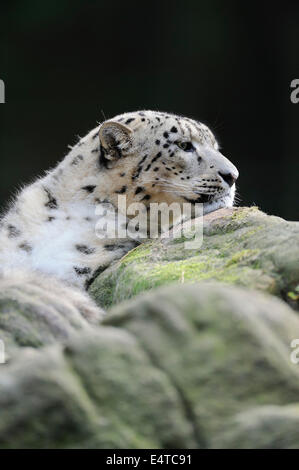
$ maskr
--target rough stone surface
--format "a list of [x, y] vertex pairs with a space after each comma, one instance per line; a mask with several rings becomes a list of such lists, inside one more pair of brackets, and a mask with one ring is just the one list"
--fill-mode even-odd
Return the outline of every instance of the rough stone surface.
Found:
[[0, 280], [0, 338], [5, 344], [6, 360], [10, 360], [14, 355], [20, 346], [25, 347], [38, 348], [58, 341], [66, 341], [75, 331], [92, 331], [94, 325], [99, 324], [105, 313], [93, 303], [84, 292], [62, 285], [58, 281], [52, 280], [48, 290], [45, 290], [45, 282], [40, 282], [40, 276], [18, 272], [13, 276]]
[[49, 292], [41, 291], [37, 281], [28, 280], [16, 286], [0, 281], [0, 339], [4, 340], [9, 361], [0, 365], [0, 448], [299, 448], [299, 364], [291, 362], [292, 340], [299, 337], [298, 296], [299, 273], [298, 224], [267, 216], [254, 207], [214, 212], [205, 217], [204, 242], [201, 248], [188, 251], [184, 245], [186, 238], [166, 238], [149, 242], [134, 250], [99, 276], [91, 287], [92, 294], [101, 305], [113, 306], [100, 324], [101, 312], [97, 313], [78, 296], [72, 304], [63, 295], [58, 299]]
[[299, 319], [292, 309], [281, 301], [263, 294], [221, 284], [204, 283], [193, 285], [164, 287], [113, 308], [101, 327], [92, 332], [76, 333], [63, 345], [58, 343], [38, 350], [23, 348], [18, 358], [9, 365], [2, 366], [0, 377], [0, 448], [24, 447], [53, 448], [157, 448], [298, 447], [299, 437], [298, 418], [299, 368], [290, 361], [290, 343], [294, 336], [299, 336]]
[[102, 273], [91, 286], [90, 292], [99, 305], [107, 307], [134, 296], [140, 292], [173, 282], [196, 282], [209, 279], [254, 288], [272, 293], [288, 301], [294, 308], [298, 307], [299, 293], [299, 222], [288, 222], [278, 217], [268, 216], [253, 206], [252, 208], [236, 208], [219, 210], [204, 217], [204, 229], [202, 246], [194, 250], [185, 248], [186, 235], [176, 238], [165, 238], [146, 242], [130, 252], [121, 260]]
[[[298, 410], [299, 367], [290, 361], [290, 343], [294, 337], [299, 338], [299, 320], [297, 315], [283, 302], [260, 293], [214, 283], [203, 283], [195, 285], [175, 286], [162, 289], [131, 302], [115, 307], [105, 322], [125, 329], [134, 334], [157, 366], [168, 374], [181, 395], [193, 425], [197, 441], [201, 447], [276, 447], [280, 436], [284, 436], [280, 443], [286, 447], [299, 446], [299, 430], [295, 432], [297, 413], [293, 415], [288, 408], [289, 403]], [[274, 425], [279, 422], [283, 423], [283, 431]], [[246, 431], [252, 427], [250, 437]], [[242, 438], [239, 442], [239, 434], [242, 430]], [[258, 435], [265, 433], [263, 440]]]
[[130, 448], [183, 447], [196, 445], [192, 432], [192, 427], [184, 415], [183, 405], [177, 392], [164, 373], [155, 368], [134, 337], [126, 332], [107, 327], [101, 328], [95, 333], [78, 337], [64, 347], [60, 345], [48, 347], [41, 351], [24, 351], [19, 360], [2, 370], [0, 377], [0, 448]]

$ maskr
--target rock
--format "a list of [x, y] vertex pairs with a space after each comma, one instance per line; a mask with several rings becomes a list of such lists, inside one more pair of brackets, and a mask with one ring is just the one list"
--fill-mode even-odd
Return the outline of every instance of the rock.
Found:
[[[292, 340], [299, 337], [299, 317], [284, 302], [258, 292], [210, 282], [204, 282], [194, 285], [176, 286], [160, 289], [114, 308], [103, 323], [123, 328], [134, 334], [158, 368], [167, 373], [185, 403], [186, 412], [193, 424], [195, 436], [200, 447], [251, 448], [299, 446], [299, 432], [296, 428], [298, 413], [299, 366], [292, 363], [290, 356], [292, 349], [290, 345]], [[279, 431], [276, 426], [279, 422], [282, 426]], [[291, 409], [297, 409], [296, 414], [292, 414]]]
[[49, 286], [36, 275], [0, 279], [0, 339], [4, 342], [8, 362], [0, 365], [0, 448], [299, 448], [299, 352], [294, 364], [291, 359], [297, 353], [291, 343], [299, 337], [298, 303], [299, 299], [299, 223], [268, 216], [255, 208], [235, 208], [217, 211], [204, 217], [204, 237], [202, 246], [190, 249], [186, 244], [192, 234], [190, 227], [181, 235], [179, 226], [159, 239], [147, 241], [99, 275], [89, 289], [98, 305], [111, 307], [106, 317], [84, 293], [56, 284], [61, 295], [53, 295]]
[[[38, 348], [59, 341], [66, 341], [75, 331], [92, 331], [93, 325], [99, 324], [104, 315], [103, 311], [93, 303], [85, 293], [69, 287], [49, 278], [52, 282], [49, 286], [42, 277], [31, 273], [17, 273], [13, 276], [9, 276], [0, 280], [0, 339], [5, 343], [5, 358], [8, 362], [16, 353], [19, 347], [25, 347]], [[55, 295], [52, 290], [55, 284]]]
[[299, 447], [298, 417], [299, 367], [290, 360], [292, 339], [299, 338], [299, 319], [296, 313], [282, 301], [266, 294], [216, 282], [202, 282], [191, 285], [175, 285], [158, 289], [114, 307], [100, 326], [94, 328], [94, 332], [75, 332], [64, 344], [57, 343], [38, 350], [24, 349], [12, 363], [0, 370], [0, 448], [90, 448], [217, 448]]
[[164, 448], [183, 448], [197, 446], [192, 431], [192, 425], [185, 416], [180, 396], [166, 375], [152, 364], [150, 359], [132, 335], [119, 329], [107, 327], [101, 328], [95, 333], [78, 335], [64, 347], [59, 345], [48, 347], [41, 351], [27, 350], [10, 366], [4, 368], [0, 376], [0, 448]]
[[204, 216], [203, 245], [196, 249], [185, 249], [186, 234], [177, 238], [165, 238], [148, 241], [131, 251], [127, 255], [100, 274], [91, 286], [89, 291], [99, 305], [108, 307], [130, 298], [141, 292], [149, 290], [161, 285], [177, 282], [196, 282], [206, 280], [216, 280], [231, 284], [249, 287], [268, 292], [286, 300], [296, 309], [299, 304], [299, 222], [289, 222], [277, 217], [266, 215], [255, 207], [245, 208], [222, 209]]
[[299, 408], [298, 403], [294, 405], [280, 406], [272, 405], [250, 409], [247, 411], [236, 416], [213, 441], [214, 448], [233, 448], [236, 446], [240, 449], [252, 449], [256, 448], [263, 449], [269, 449], [273, 448], [282, 449], [298, 449]]

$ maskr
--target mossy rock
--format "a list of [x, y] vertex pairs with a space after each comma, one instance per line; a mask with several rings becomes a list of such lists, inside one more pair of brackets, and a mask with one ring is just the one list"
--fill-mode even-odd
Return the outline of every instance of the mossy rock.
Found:
[[7, 448], [258, 448], [299, 448], [299, 368], [290, 359], [292, 339], [299, 337], [299, 318], [292, 309], [279, 299], [254, 291], [213, 282], [204, 282], [196, 284], [164, 287], [113, 308], [102, 324], [92, 332], [77, 332], [63, 344], [57, 343], [39, 350], [24, 348], [11, 364], [0, 370], [0, 448]]
[[102, 321], [102, 314], [84, 294], [57, 283], [54, 293], [45, 290], [37, 277], [10, 280], [0, 279], [0, 338], [5, 344], [8, 362], [0, 365], [0, 448], [299, 448], [299, 368], [291, 360], [291, 341], [299, 337], [299, 316], [283, 299], [298, 309], [299, 293], [299, 224], [264, 214], [256, 208], [218, 210], [204, 217], [204, 237], [202, 246], [189, 250], [185, 243], [193, 233], [175, 236], [181, 227], [176, 227], [170, 236], [145, 242], [98, 276], [89, 290], [99, 305], [109, 307], [108, 314]]
[[149, 290], [164, 284], [194, 282], [209, 280], [215, 280], [235, 285], [245, 286], [269, 292], [283, 298], [296, 308], [299, 304], [299, 223], [286, 221], [280, 218], [266, 215], [255, 207], [244, 208], [223, 209], [204, 216], [203, 240], [202, 247], [195, 249], [187, 249], [185, 243], [187, 239], [185, 235], [177, 237], [161, 238], [145, 242], [133, 250], [98, 276], [91, 286], [89, 292], [100, 306], [108, 307], [130, 298], [141, 292]]
[[32, 274], [18, 276], [17, 272], [16, 275], [8, 278], [0, 279], [0, 339], [5, 345], [5, 358], [6, 362], [10, 361], [17, 352], [20, 347], [39, 348], [59, 341], [63, 342], [70, 338], [73, 333], [93, 331], [94, 325], [99, 324], [104, 314], [102, 310], [97, 307], [85, 293], [53, 280], [46, 291], [44, 282], [40, 282], [40, 276]]
[[[298, 410], [299, 366], [292, 363], [290, 356], [292, 351], [291, 342], [294, 338], [299, 338], [299, 319], [296, 313], [282, 301], [258, 292], [212, 282], [203, 282], [198, 284], [163, 288], [113, 308], [104, 323], [124, 329], [135, 335], [156, 366], [168, 374], [182, 397], [200, 447], [264, 447], [299, 447], [299, 432], [294, 433], [296, 417], [284, 411], [288, 405], [295, 404]], [[250, 427], [249, 416], [257, 416], [257, 409], [264, 410], [271, 406], [277, 407], [272, 415], [266, 415], [264, 420], [255, 418], [254, 423], [256, 434], [251, 430], [251, 437], [246, 440], [246, 429]], [[266, 423], [278, 421], [280, 416], [283, 423], [283, 440], [277, 438], [280, 434], [275, 427], [267, 426]], [[263, 439], [258, 439], [261, 432], [265, 433]], [[244, 435], [239, 441], [239, 431]]]

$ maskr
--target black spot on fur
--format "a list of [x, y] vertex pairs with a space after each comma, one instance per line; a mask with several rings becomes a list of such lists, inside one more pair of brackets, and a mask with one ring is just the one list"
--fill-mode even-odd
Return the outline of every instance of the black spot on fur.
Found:
[[19, 248], [28, 253], [32, 252], [32, 247], [26, 242], [25, 242], [21, 244], [20, 243]]
[[121, 172], [120, 177], [124, 177], [126, 174], [127, 173], [122, 173]]
[[47, 204], [46, 202], [45, 207], [47, 207], [51, 209], [57, 209], [58, 207], [57, 201], [48, 189], [44, 189], [47, 195], [48, 199]]
[[159, 169], [159, 167], [156, 167], [152, 170], [155, 172], [157, 172]]
[[117, 243], [109, 245], [104, 245], [104, 249], [106, 249], [108, 251], [114, 251], [120, 249], [122, 249], [127, 248], [125, 246]]
[[158, 145], [160, 144], [160, 140], [158, 139], [154, 142]]
[[127, 190], [127, 186], [124, 186], [120, 189], [115, 191], [115, 193], [120, 194], [124, 194]]
[[73, 160], [71, 164], [73, 165], [77, 165], [80, 161], [82, 161], [84, 157], [81, 155], [77, 155]]
[[146, 200], [148, 200], [152, 197], [148, 194], [146, 194], [141, 200], [141, 201]]
[[95, 185], [88, 185], [83, 187], [81, 188], [89, 193], [93, 193], [96, 187]]
[[144, 155], [142, 159], [139, 163], [138, 165], [140, 165], [144, 162], [147, 157], [147, 155]]
[[51, 221], [55, 220], [55, 217], [48, 217], [48, 222], [53, 222]]
[[137, 189], [135, 191], [135, 195], [136, 195], [141, 192], [145, 190], [144, 189], [143, 187], [137, 187]]
[[152, 159], [151, 163], [153, 163], [159, 159], [162, 155], [162, 153], [160, 152]]
[[80, 276], [83, 275], [87, 275], [91, 273], [91, 268], [87, 267], [82, 268], [78, 267], [74, 267], [75, 272]]
[[135, 120], [135, 118], [130, 118], [126, 120], [125, 123], [126, 124], [128, 124]]
[[132, 180], [137, 179], [140, 174], [142, 170], [142, 165], [145, 160], [146, 159], [148, 155], [144, 155], [142, 159], [138, 164], [137, 168], [134, 175], [132, 176]]
[[176, 127], [174, 125], [170, 130], [170, 132], [175, 133], [179, 132], [178, 131]]
[[75, 247], [77, 251], [81, 252], [82, 253], [87, 255], [92, 254], [96, 251], [95, 248], [91, 248], [85, 245], [77, 244]]
[[13, 225], [8, 225], [8, 234], [9, 238], [16, 238], [20, 236], [21, 235], [21, 231], [18, 228]]
[[170, 137], [169, 136], [168, 132], [164, 132], [163, 136], [166, 138]]
[[150, 169], [151, 165], [151, 162], [145, 169], [145, 171], [148, 171]]
[[106, 200], [106, 198], [102, 200], [98, 198], [96, 198], [95, 201], [95, 203], [100, 204], [106, 204], [114, 206], [113, 205], [107, 198]]

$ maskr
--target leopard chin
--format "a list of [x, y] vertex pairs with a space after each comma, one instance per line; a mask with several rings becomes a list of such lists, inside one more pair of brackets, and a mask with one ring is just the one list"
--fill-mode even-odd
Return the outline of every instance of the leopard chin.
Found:
[[199, 194], [196, 199], [192, 199], [185, 197], [184, 198], [186, 201], [192, 204], [199, 203], [207, 203], [212, 201], [215, 197], [215, 195], [207, 194]]
[[216, 198], [215, 197], [209, 201], [203, 204], [203, 213], [204, 215], [222, 208], [229, 208], [233, 207], [234, 203], [234, 196], [230, 193], [228, 193], [219, 198], [220, 197]]

